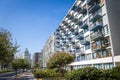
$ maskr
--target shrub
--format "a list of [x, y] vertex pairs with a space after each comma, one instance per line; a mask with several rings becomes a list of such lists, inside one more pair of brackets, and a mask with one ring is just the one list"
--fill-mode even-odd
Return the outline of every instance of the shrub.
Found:
[[100, 80], [104, 79], [105, 80], [120, 80], [120, 67], [113, 67], [115, 68], [104, 70], [103, 72], [102, 79]]
[[79, 70], [74, 70], [70, 72], [67, 73], [65, 77], [66, 79], [67, 80], [99, 80], [99, 78], [100, 78], [102, 73], [99, 69], [92, 67], [85, 67], [87, 68], [77, 69]]
[[37, 70], [33, 71], [33, 75], [37, 78], [43, 78], [50, 77], [54, 77], [56, 72], [54, 71], [56, 70], [51, 70], [45, 69], [47, 70], [35, 69]]

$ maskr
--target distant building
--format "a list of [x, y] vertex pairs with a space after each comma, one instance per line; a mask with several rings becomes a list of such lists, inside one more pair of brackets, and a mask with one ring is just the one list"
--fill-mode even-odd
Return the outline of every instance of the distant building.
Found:
[[40, 52], [37, 52], [33, 54], [33, 64], [35, 64], [39, 63], [39, 56]]
[[46, 68], [48, 62], [51, 56], [54, 54], [55, 50], [54, 39], [55, 37], [54, 36], [56, 35], [52, 34], [48, 39], [45, 44], [43, 48], [43, 68]]
[[41, 68], [42, 70], [43, 66], [43, 50], [42, 50], [39, 55], [39, 68]]

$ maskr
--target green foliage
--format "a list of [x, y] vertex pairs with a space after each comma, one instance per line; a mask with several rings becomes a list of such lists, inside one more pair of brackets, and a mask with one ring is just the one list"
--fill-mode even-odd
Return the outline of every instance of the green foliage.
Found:
[[33, 67], [33, 69], [38, 69], [39, 67], [39, 63], [35, 63]]
[[[16, 53], [19, 46], [18, 47], [17, 42], [14, 43], [12, 38], [12, 34], [8, 31], [4, 29], [1, 29], [0, 27], [0, 61], [1, 69], [8, 67], [10, 66], [10, 63], [11, 63], [14, 57], [15, 52]], [[6, 66], [4, 65], [9, 65], [9, 66], [7, 66], [5, 67]]]
[[102, 70], [92, 67], [85, 67], [87, 68], [82, 68], [80, 69], [67, 72], [65, 76], [66, 80], [120, 80], [120, 67], [116, 67], [112, 69]]
[[12, 72], [14, 70], [3, 70], [1, 71], [0, 72], [1, 73]]
[[65, 65], [70, 63], [74, 61], [74, 56], [68, 53], [64, 52], [57, 52], [59, 53], [55, 53], [50, 59], [47, 65], [47, 67], [51, 69], [52, 68], [59, 68], [60, 70], [60, 68], [65, 66]]
[[25, 59], [14, 59], [12, 62], [12, 67], [14, 70], [19, 69], [23, 69], [23, 71], [26, 67], [26, 69], [29, 68], [29, 62]]
[[44, 69], [46, 70], [36, 69], [33, 73], [33, 75], [37, 78], [41, 78], [54, 77], [56, 73], [56, 71], [54, 70]]
[[66, 80], [100, 80], [98, 79], [102, 76], [101, 75], [102, 72], [96, 68], [92, 67], [85, 67], [87, 68], [77, 69], [79, 70], [74, 70], [70, 72], [69, 71], [66, 75]]
[[64, 75], [66, 71], [65, 72], [64, 67], [66, 67], [66, 65], [74, 61], [74, 56], [68, 53], [64, 52], [57, 52], [59, 53], [55, 53], [50, 59], [47, 65], [47, 68], [50, 69], [56, 69], [59, 76], [64, 76]]
[[114, 68], [106, 70], [104, 70], [102, 76], [101, 80], [103, 79], [108, 80], [120, 80], [120, 67], [114, 67]]

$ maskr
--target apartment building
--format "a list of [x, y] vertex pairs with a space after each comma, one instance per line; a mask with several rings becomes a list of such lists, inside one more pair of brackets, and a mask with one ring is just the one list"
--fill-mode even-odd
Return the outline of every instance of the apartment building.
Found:
[[42, 54], [43, 58], [43, 68], [46, 68], [48, 62], [51, 56], [54, 54], [55, 50], [54, 41], [55, 43], [54, 39], [55, 37], [54, 33], [50, 35], [44, 46], [42, 51], [43, 55]]
[[[120, 5], [120, 0], [76, 0], [64, 18], [55, 32], [55, 43], [54, 48], [55, 46], [56, 51], [65, 51], [76, 56], [75, 62], [71, 63], [70, 66], [71, 66], [75, 69], [82, 68], [86, 66], [91, 66], [96, 67], [100, 69], [102, 68], [105, 69], [111, 68], [116, 66], [120, 66], [120, 42], [119, 44], [120, 38], [120, 15], [119, 17], [120, 12], [119, 3]], [[44, 51], [44, 54], [42, 55], [46, 56]], [[43, 47], [47, 49], [49, 48], [45, 47]], [[48, 44], [50, 43], [45, 43]]]

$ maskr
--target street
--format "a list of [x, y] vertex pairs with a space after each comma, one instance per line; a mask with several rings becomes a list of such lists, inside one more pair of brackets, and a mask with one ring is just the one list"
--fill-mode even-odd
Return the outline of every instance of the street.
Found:
[[[14, 75], [4, 76], [5, 77], [0, 77], [0, 80], [36, 80], [32, 74], [30, 70], [25, 72], [20, 74], [19, 77], [14, 77]], [[13, 74], [12, 72], [11, 74]]]

